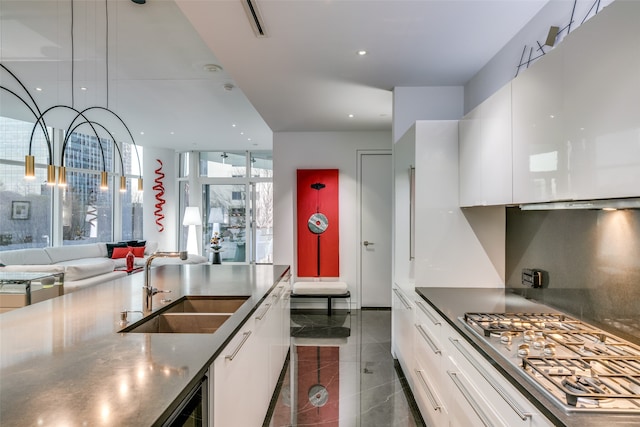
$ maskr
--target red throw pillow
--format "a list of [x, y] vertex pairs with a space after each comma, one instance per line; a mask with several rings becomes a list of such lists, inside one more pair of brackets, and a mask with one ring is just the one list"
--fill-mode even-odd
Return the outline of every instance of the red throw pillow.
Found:
[[131, 248], [125, 247], [116, 247], [113, 249], [112, 258], [111, 256], [112, 259], [125, 258], [128, 253], [129, 253], [130, 249]]
[[144, 256], [145, 247], [143, 246], [141, 247], [128, 247], [128, 250], [132, 252], [134, 255], [134, 257], [141, 258], [145, 257]]

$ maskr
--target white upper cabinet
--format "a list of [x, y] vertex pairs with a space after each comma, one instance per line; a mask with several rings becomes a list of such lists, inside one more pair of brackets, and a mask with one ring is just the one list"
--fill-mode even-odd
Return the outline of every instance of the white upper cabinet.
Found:
[[511, 82], [502, 88], [468, 114], [459, 123], [459, 161], [460, 207], [510, 204], [512, 200], [512, 133], [511, 102]]
[[563, 50], [562, 44], [535, 63], [512, 81], [513, 153], [513, 203], [536, 202], [572, 198], [569, 173], [566, 168], [567, 162], [567, 148], [562, 135], [562, 122], [564, 118], [563, 99], [563, 86], [561, 74], [563, 62]]
[[512, 81], [513, 127], [513, 203], [521, 203], [640, 196], [640, 74], [640, 27], [637, 23], [640, 12], [640, 2], [614, 2], [566, 37], [561, 44]]
[[572, 182], [575, 196], [580, 199], [640, 196], [640, 24], [640, 4], [636, 2], [615, 2], [566, 38], [563, 43], [564, 52], [563, 87], [565, 98], [565, 114], [563, 134], [567, 149], [567, 169]]

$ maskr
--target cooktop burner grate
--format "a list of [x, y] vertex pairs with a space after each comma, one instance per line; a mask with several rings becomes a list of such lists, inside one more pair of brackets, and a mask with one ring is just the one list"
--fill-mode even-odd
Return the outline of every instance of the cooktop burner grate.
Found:
[[535, 330], [552, 330], [556, 329], [567, 330], [577, 330], [583, 323], [578, 320], [563, 314], [549, 313], [465, 313], [464, 318], [467, 323], [472, 322], [482, 329], [486, 338], [492, 334], [499, 334], [503, 332], [522, 332], [528, 329]]
[[[602, 407], [601, 403], [607, 403], [608, 407], [622, 410], [630, 409], [640, 410], [640, 357], [594, 357], [572, 358], [535, 357], [526, 357], [522, 360], [525, 371], [552, 393], [557, 392], [564, 394], [567, 404], [574, 407]], [[616, 398], [616, 402], [609, 401]]]
[[465, 313], [464, 318], [465, 325], [511, 363], [522, 368], [524, 377], [543, 391], [567, 412], [583, 411], [613, 413], [640, 413], [640, 346], [625, 340], [567, 315], [552, 313]]

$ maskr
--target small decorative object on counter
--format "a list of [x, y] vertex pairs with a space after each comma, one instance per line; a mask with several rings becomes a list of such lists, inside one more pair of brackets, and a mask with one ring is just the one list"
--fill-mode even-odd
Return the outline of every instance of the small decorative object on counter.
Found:
[[132, 272], [134, 268], [134, 265], [135, 257], [132, 251], [129, 251], [127, 255], [126, 256], [126, 271], [128, 272]]
[[218, 232], [214, 232], [210, 240], [210, 246], [212, 254], [212, 264], [221, 264], [220, 252], [222, 248], [220, 244], [223, 240], [223, 239]]

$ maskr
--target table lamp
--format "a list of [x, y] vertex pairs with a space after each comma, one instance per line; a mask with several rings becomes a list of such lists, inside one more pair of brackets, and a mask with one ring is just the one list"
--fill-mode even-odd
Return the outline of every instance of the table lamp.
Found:
[[199, 207], [191, 206], [190, 207], [186, 207], [183, 220], [183, 225], [188, 227], [187, 246], [186, 248], [188, 253], [200, 255], [199, 246], [197, 242], [196, 235], [196, 226], [202, 225], [202, 221], [200, 215], [200, 211]]

